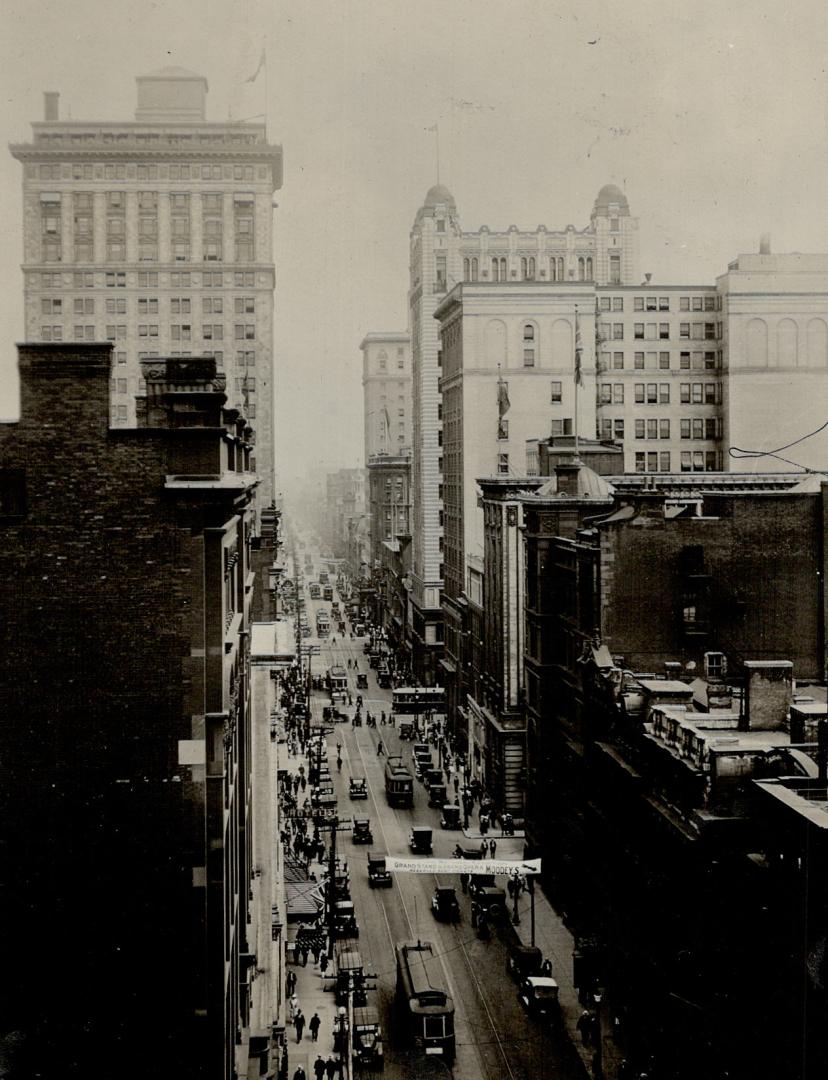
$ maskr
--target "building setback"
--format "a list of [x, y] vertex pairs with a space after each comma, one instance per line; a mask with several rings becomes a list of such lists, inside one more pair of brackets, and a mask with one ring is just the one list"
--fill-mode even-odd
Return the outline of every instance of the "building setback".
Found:
[[[247, 1048], [255, 926], [248, 923], [251, 791], [247, 633], [252, 584], [248, 558], [255, 484], [249, 426], [238, 411], [226, 408], [225, 378], [212, 359], [156, 359], [141, 365], [147, 389], [132, 428], [110, 425], [111, 344], [42, 344], [20, 345], [21, 421], [0, 426], [1, 611], [0, 696], [5, 761], [2, 788], [2, 1025], [19, 1075], [99, 1075], [104, 1061], [121, 1076], [172, 1075], [230, 1080]], [[267, 1061], [269, 1039], [258, 1046]]]
[[272, 195], [282, 182], [282, 148], [268, 142], [264, 123], [206, 121], [207, 79], [175, 66], [137, 78], [138, 102], [134, 122], [60, 120], [57, 93], [47, 93], [44, 120], [33, 123], [32, 142], [11, 146], [12, 155], [23, 164], [24, 288], [26, 339], [30, 341], [112, 341], [114, 349], [110, 402], [113, 426], [136, 426], [135, 397], [144, 391], [140, 360], [160, 356], [212, 355], [227, 378], [228, 399], [249, 417], [257, 434], [254, 462], [262, 477], [257, 503], [268, 507], [275, 498], [273, 391], [273, 296], [275, 277], [272, 230]]

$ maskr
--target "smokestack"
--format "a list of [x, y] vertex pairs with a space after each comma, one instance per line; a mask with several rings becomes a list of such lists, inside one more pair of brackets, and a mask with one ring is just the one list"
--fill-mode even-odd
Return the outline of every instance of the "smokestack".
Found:
[[769, 233], [763, 233], [760, 238], [760, 244], [759, 253], [765, 255], [771, 254], [771, 238]]
[[44, 92], [44, 118], [45, 122], [57, 122], [59, 119], [59, 92]]

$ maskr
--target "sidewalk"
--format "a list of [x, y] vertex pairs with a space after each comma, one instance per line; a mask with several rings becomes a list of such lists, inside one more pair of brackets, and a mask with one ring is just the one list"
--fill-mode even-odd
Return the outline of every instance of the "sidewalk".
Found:
[[[578, 992], [573, 983], [573, 955], [575, 939], [548, 900], [540, 887], [536, 884], [534, 896], [535, 916], [535, 943], [552, 963], [552, 974], [558, 984], [561, 1013], [568, 1035], [583, 1061], [588, 1076], [593, 1077], [592, 1063], [596, 1049], [595, 1045], [584, 1046], [576, 1023], [586, 1006], [579, 1001]], [[523, 857], [523, 830], [515, 830], [514, 836], [503, 836], [502, 830], [490, 828], [485, 836], [476, 828], [463, 829], [463, 837], [478, 844], [483, 839], [496, 839], [496, 854], [498, 858], [519, 859]], [[605, 1005], [603, 1009], [603, 1030], [601, 1052], [603, 1080], [616, 1080], [623, 1054], [611, 1035], [611, 1014]], [[520, 923], [515, 929], [525, 944], [531, 944], [531, 897], [523, 892], [518, 907]]]

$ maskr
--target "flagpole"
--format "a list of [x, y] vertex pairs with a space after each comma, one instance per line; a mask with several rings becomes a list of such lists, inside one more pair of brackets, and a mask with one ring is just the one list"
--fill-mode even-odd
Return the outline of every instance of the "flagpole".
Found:
[[579, 456], [578, 411], [578, 393], [580, 378], [580, 365], [579, 342], [580, 331], [578, 313], [578, 307], [576, 304], [575, 309], [575, 368], [574, 391], [574, 419], [573, 423], [574, 435], [574, 460], [577, 461]]
[[436, 165], [437, 183], [439, 186], [440, 180], [440, 157], [439, 134], [439, 121], [435, 125], [436, 153]]
[[266, 37], [263, 48], [264, 54], [265, 88], [264, 120], [265, 130], [265, 142], [267, 142], [268, 107], [269, 95], [267, 52], [267, 41]]

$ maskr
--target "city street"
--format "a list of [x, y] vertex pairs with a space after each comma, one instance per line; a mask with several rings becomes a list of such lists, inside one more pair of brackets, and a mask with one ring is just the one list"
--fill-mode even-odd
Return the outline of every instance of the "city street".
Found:
[[[411, 742], [400, 742], [395, 728], [378, 724], [380, 711], [391, 712], [391, 691], [380, 688], [362, 650], [363, 640], [335, 635], [321, 639], [321, 655], [312, 657], [312, 673], [321, 675], [333, 664], [346, 668], [353, 697], [356, 671], [346, 666], [349, 659], [368, 672], [369, 689], [363, 692], [364, 710], [377, 715], [377, 728], [338, 723], [328, 739], [330, 760], [335, 763], [337, 741], [343, 744], [341, 773], [332, 770], [341, 820], [369, 816], [375, 841], [370, 846], [354, 846], [348, 830], [337, 833], [337, 852], [349, 861], [352, 894], [360, 929], [360, 948], [366, 970], [376, 974], [377, 999], [386, 1039], [386, 1075], [393, 1078], [450, 1075], [458, 1079], [484, 1077], [493, 1080], [553, 1077], [575, 1080], [585, 1076], [583, 1066], [564, 1031], [529, 1020], [517, 999], [517, 987], [506, 972], [506, 952], [496, 929], [489, 940], [480, 940], [470, 923], [470, 899], [462, 894], [457, 876], [396, 875], [392, 889], [370, 889], [367, 874], [367, 850], [407, 856], [409, 828], [414, 824], [433, 828], [434, 858], [450, 858], [463, 833], [440, 829], [440, 811], [428, 807], [425, 787], [415, 779], [413, 810], [389, 808], [384, 793], [384, 756], [378, 756], [377, 745], [382, 739], [386, 755], [400, 754], [413, 774]], [[402, 939], [425, 939], [435, 943], [447, 985], [454, 1001], [457, 1056], [451, 1073], [439, 1058], [428, 1058], [401, 1044], [392, 1007], [396, 980], [394, 944]], [[462, 916], [458, 924], [438, 922], [431, 913], [430, 899], [437, 884], [456, 886]], [[522, 854], [521, 838], [498, 838], [498, 858], [519, 858]], [[350, 801], [348, 787], [350, 777], [366, 777], [369, 800]], [[312, 707], [315, 721], [321, 722], [323, 705], [330, 703], [327, 691], [314, 691]], [[313, 628], [317, 609], [330, 607], [330, 602], [310, 600], [306, 597], [307, 620]]]

